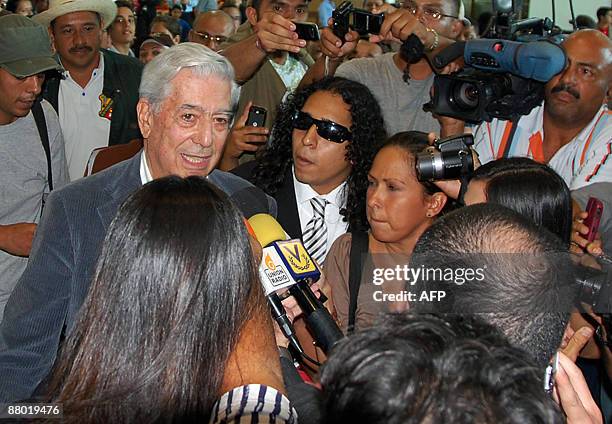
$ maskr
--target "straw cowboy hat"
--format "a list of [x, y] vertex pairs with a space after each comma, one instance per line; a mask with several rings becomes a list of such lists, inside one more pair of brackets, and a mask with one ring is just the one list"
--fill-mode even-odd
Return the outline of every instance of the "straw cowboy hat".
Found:
[[98, 13], [103, 21], [103, 28], [108, 27], [114, 20], [117, 13], [117, 8], [113, 0], [50, 0], [48, 10], [34, 16], [32, 19], [47, 28], [53, 20], [60, 16], [74, 12], [87, 11]]

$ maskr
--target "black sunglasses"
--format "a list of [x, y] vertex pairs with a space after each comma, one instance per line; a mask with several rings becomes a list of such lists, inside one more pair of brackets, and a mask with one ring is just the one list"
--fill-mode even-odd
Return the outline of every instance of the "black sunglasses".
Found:
[[316, 126], [317, 134], [321, 137], [331, 142], [337, 143], [341, 143], [352, 140], [352, 134], [350, 130], [343, 126], [332, 121], [315, 119], [308, 113], [301, 111], [295, 111], [293, 118], [293, 128], [306, 131], [314, 125]]

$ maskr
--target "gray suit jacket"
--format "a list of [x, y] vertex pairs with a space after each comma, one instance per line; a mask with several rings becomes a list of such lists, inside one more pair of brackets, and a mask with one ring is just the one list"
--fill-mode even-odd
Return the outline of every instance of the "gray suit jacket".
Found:
[[[29, 262], [27, 267], [8, 301], [0, 328], [0, 404], [29, 398], [42, 380], [47, 376], [55, 360], [63, 328], [70, 332], [78, 317], [78, 312], [87, 294], [97, 259], [108, 227], [118, 208], [127, 197], [141, 186], [140, 153], [132, 158], [97, 174], [75, 182], [51, 193], [47, 202], [33, 244]], [[272, 199], [246, 181], [234, 175], [215, 170], [208, 177], [210, 181], [228, 194], [248, 217], [257, 212], [276, 214], [276, 204]]]

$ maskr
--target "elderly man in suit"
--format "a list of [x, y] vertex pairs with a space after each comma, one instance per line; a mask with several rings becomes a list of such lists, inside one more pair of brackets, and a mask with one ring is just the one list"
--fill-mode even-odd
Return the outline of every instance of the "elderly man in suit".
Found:
[[79, 316], [79, 309], [88, 291], [93, 271], [106, 231], [118, 208], [128, 195], [145, 183], [167, 175], [190, 176], [205, 176], [233, 199], [247, 216], [257, 212], [276, 214], [276, 204], [259, 190], [240, 178], [214, 169], [221, 155], [238, 100], [238, 92], [232, 67], [226, 59], [201, 45], [187, 43], [167, 50], [153, 60], [144, 71], [137, 108], [139, 126], [144, 138], [144, 150], [132, 158], [95, 175], [73, 183], [53, 193], [49, 198], [34, 243], [29, 264], [8, 302], [0, 329], [0, 403], [29, 398], [50, 370], [55, 359], [64, 326], [69, 333]]

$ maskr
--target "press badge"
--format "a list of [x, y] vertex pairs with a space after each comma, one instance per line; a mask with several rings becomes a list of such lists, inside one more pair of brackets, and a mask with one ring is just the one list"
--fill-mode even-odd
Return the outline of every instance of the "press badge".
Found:
[[101, 107], [99, 112], [99, 116], [106, 119], [111, 120], [113, 108], [113, 104], [114, 102], [112, 98], [107, 96], [103, 94], [99, 95], [99, 99], [101, 103]]

